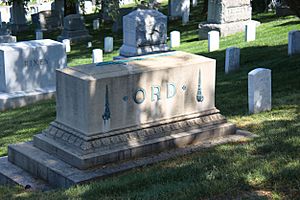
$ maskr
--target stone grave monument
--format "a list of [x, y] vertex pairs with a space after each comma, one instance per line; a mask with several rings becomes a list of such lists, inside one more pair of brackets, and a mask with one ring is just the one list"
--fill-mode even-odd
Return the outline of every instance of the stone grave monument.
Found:
[[300, 54], [300, 31], [298, 30], [293, 30], [288, 33], [288, 55], [292, 56], [298, 54]]
[[61, 41], [65, 39], [68, 39], [72, 42], [70, 43], [85, 41], [91, 41], [93, 36], [89, 35], [88, 31], [85, 26], [83, 20], [79, 14], [72, 14], [67, 16], [64, 19], [64, 24], [62, 33], [59, 37], [58, 35], [58, 41]]
[[189, 16], [190, 8], [190, 0], [169, 0], [168, 3], [168, 10], [169, 18], [172, 20], [177, 18], [181, 18], [188, 13]]
[[[48, 128], [35, 136], [32, 142], [10, 145], [8, 149], [8, 157], [0, 158], [0, 182], [19, 181], [9, 175], [13, 170], [15, 175], [25, 170], [34, 176], [44, 180], [57, 187], [67, 187], [140, 166], [169, 158], [169, 157], [155, 157], [156, 153], [172, 149], [181, 148], [221, 136], [227, 136], [236, 133], [236, 128], [234, 124], [228, 123], [225, 117], [221, 115], [215, 104], [216, 60], [201, 56], [182, 52], [169, 52], [122, 60], [85, 65], [57, 70], [57, 113], [56, 120], [51, 123]], [[133, 161], [137, 158], [145, 160]], [[32, 184], [27, 181], [27, 185]]]
[[240, 32], [244, 31], [245, 25], [251, 21], [253, 21], [258, 25], [261, 23], [251, 20], [252, 10], [250, 0], [208, 0], [208, 12], [207, 21], [199, 24], [199, 39], [207, 39], [208, 36], [207, 33], [212, 30], [216, 30], [220, 32], [221, 37]]
[[157, 10], [143, 9], [138, 9], [123, 17], [123, 44], [120, 49], [120, 56], [129, 57], [158, 52], [168, 51], [169, 49], [167, 43], [167, 17], [158, 11]]
[[53, 97], [55, 90], [55, 70], [66, 67], [66, 56], [63, 44], [52, 40], [47, 39], [45, 40], [35, 40], [23, 42], [9, 43], [1, 43], [0, 48], [0, 110], [4, 110], [10, 108], [20, 107], [43, 99], [47, 99]]
[[8, 27], [7, 23], [2, 23], [2, 25], [0, 29], [0, 43], [12, 43], [17, 41], [17, 40], [16, 36], [12, 36], [11, 34], [11, 30]]
[[49, 31], [57, 29], [62, 27], [62, 23], [61, 15], [55, 10], [51, 10], [46, 11], [42, 11], [31, 15], [32, 21], [36, 28], [45, 31]]
[[248, 73], [248, 100], [249, 112], [252, 113], [258, 113], [263, 111], [267, 111], [271, 110], [272, 106], [272, 99], [271, 74], [271, 70], [269, 69], [261, 68], [257, 68]]

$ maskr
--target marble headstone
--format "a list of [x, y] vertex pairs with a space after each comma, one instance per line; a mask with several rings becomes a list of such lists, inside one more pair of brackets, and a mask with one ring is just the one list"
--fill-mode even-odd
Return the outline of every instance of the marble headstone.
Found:
[[215, 51], [219, 49], [219, 45], [220, 39], [219, 40], [220, 36], [220, 33], [217, 31], [210, 31], [208, 34], [208, 51], [210, 52]]
[[245, 41], [247, 42], [254, 41], [256, 38], [256, 24], [252, 22], [251, 22], [247, 24], [246, 23], [245, 30]]
[[271, 102], [272, 98], [271, 85], [271, 70], [263, 68], [259, 68], [252, 70], [248, 75], [248, 96], [249, 112], [252, 113], [259, 113], [259, 112], [271, 110]]
[[96, 63], [103, 62], [103, 51], [100, 49], [94, 49], [92, 52], [92, 59], [93, 63]]
[[232, 71], [239, 69], [240, 65], [240, 49], [235, 47], [229, 47], [231, 48], [227, 48], [226, 51], [225, 68], [225, 72], [226, 74]]
[[170, 47], [172, 48], [181, 46], [180, 45], [180, 32], [178, 31], [172, 31], [170, 34]]
[[293, 56], [291, 55], [300, 54], [300, 31], [298, 30], [292, 30], [294, 31], [290, 31], [288, 35], [288, 55]]
[[104, 52], [105, 52], [109, 53], [113, 51], [113, 37], [105, 37], [104, 40]]
[[151, 53], [157, 52], [168, 51], [169, 49], [167, 43], [167, 17], [158, 11], [157, 10], [143, 9], [138, 9], [123, 17], [123, 44], [120, 50], [120, 56], [130, 57], [131, 56], [136, 56]]

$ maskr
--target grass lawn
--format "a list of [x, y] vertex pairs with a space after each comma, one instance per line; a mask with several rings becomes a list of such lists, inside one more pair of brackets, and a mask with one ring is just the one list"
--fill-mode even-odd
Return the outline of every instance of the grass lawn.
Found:
[[[181, 30], [182, 44], [179, 50], [207, 56], [217, 60], [216, 105], [231, 122], [235, 123], [241, 128], [246, 129], [260, 136], [252, 141], [223, 145], [186, 156], [181, 157], [131, 171], [90, 184], [78, 186], [63, 190], [57, 190], [45, 192], [31, 192], [18, 187], [0, 187], [0, 199], [144, 199], [300, 199], [300, 56], [288, 57], [287, 52], [288, 32], [300, 28], [300, 21], [295, 17], [276, 18], [273, 14], [259, 14], [254, 17], [263, 24], [257, 29], [257, 40], [249, 43], [244, 42], [244, 34], [242, 33], [220, 39], [220, 51], [208, 53], [207, 48], [207, 41], [199, 41], [197, 34], [197, 23], [204, 20], [197, 15], [201, 10], [200, 6], [192, 9], [191, 22], [186, 26], [181, 26], [180, 21], [170, 22], [168, 30]], [[31, 140], [32, 136], [48, 126], [50, 122], [55, 119], [55, 101], [46, 101], [27, 107], [8, 111], [0, 113], [0, 156], [7, 155], [7, 144]], [[273, 106], [272, 111], [252, 115], [248, 115], [247, 100], [247, 73], [256, 67], [264, 67], [272, 70], [272, 101]], [[103, 36], [113, 35], [115, 40], [115, 51], [111, 54], [105, 54], [104, 60], [109, 60], [117, 54], [122, 41], [122, 33], [111, 33], [109, 24], [102, 25], [100, 32], [92, 30], [92, 20], [96, 15], [87, 16], [87, 25], [94, 39], [93, 43], [94, 47], [103, 48]], [[241, 47], [241, 69], [229, 75], [224, 75], [225, 49], [231, 46]], [[68, 62], [70, 66], [74, 66], [91, 62], [92, 49], [88, 49], [83, 44], [76, 47], [72, 46], [72, 52], [68, 54]], [[18, 39], [33, 39], [32, 31], [18, 36]], [[47, 38], [56, 38], [58, 33], [44, 34]], [[166, 6], [163, 10], [166, 14]]]

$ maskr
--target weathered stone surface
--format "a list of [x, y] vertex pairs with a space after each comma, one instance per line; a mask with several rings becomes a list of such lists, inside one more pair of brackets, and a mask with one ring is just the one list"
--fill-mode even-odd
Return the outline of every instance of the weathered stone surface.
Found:
[[59, 36], [58, 37], [58, 41], [61, 41], [65, 39], [69, 39], [71, 42], [71, 43], [83, 41], [90, 41], [92, 40], [92, 36], [89, 35], [88, 31], [85, 27], [84, 23], [81, 17], [81, 15], [77, 14], [73, 14], [66, 16], [64, 19], [64, 27], [61, 35]]
[[239, 69], [240, 65], [240, 49], [235, 47], [229, 47], [231, 48], [227, 48], [226, 51], [225, 68], [225, 73], [230, 73], [228, 72], [234, 71], [238, 69]]
[[217, 31], [210, 31], [208, 34], [208, 51], [210, 52], [215, 51], [219, 49], [219, 45], [220, 39], [219, 40], [220, 36], [220, 33]]
[[252, 113], [257, 113], [259, 112], [271, 110], [271, 101], [272, 97], [271, 86], [271, 70], [262, 68], [258, 68], [253, 70], [248, 74], [248, 94], [249, 112]]
[[300, 31], [298, 30], [292, 30], [294, 31], [290, 31], [288, 35], [288, 55], [293, 56], [291, 55], [300, 54]]
[[167, 40], [167, 17], [158, 11], [154, 10], [144, 10], [138, 9], [123, 17], [123, 44], [120, 50], [120, 56], [135, 56], [150, 53], [164, 51], [168, 51]]
[[[199, 35], [200, 39], [207, 39], [207, 33], [212, 30], [218, 30], [221, 37], [233, 34], [244, 30], [244, 26], [251, 21], [252, 10], [250, 0], [209, 0], [208, 3], [208, 14], [207, 21], [199, 24]], [[256, 25], [259, 25], [259, 22], [256, 22]]]
[[251, 10], [250, 0], [210, 0], [208, 4], [208, 13], [207, 22], [209, 23], [213, 23], [220, 24], [234, 22], [251, 20], [252, 8]]

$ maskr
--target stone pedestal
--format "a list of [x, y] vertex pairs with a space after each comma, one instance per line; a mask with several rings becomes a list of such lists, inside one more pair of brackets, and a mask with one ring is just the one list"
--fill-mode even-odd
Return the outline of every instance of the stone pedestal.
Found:
[[123, 44], [119, 51], [121, 56], [129, 57], [158, 52], [168, 51], [169, 49], [167, 43], [167, 17], [158, 11], [156, 10], [144, 10], [138, 9], [123, 17]]
[[261, 23], [251, 20], [252, 10], [250, 0], [238, 0], [240, 1], [232, 0], [209, 0], [208, 3], [208, 14], [207, 21], [199, 24], [199, 39], [207, 39], [207, 33], [212, 30], [216, 30], [220, 32], [220, 37], [226, 36], [240, 32], [244, 31], [244, 28], [246, 24], [252, 21], [258, 26]]
[[61, 35], [59, 36], [58, 37], [58, 41], [61, 41], [65, 39], [68, 39], [72, 42], [70, 43], [85, 41], [91, 41], [93, 36], [89, 35], [88, 31], [85, 27], [84, 23], [80, 15], [78, 14], [72, 14], [67, 16], [64, 19], [64, 27]]
[[[13, 145], [9, 146], [8, 159], [11, 163], [52, 184], [61, 187], [65, 187], [95, 179], [114, 172], [123, 171], [137, 166], [135, 160], [123, 166], [122, 161], [151, 156], [152, 158], [159, 152], [177, 148], [184, 148], [193, 144], [220, 136], [224, 136], [236, 133], [235, 125], [227, 122], [225, 118], [215, 106], [216, 61], [205, 57], [182, 52], [172, 52], [138, 57], [112, 62], [105, 62], [57, 70], [57, 113], [56, 120], [45, 130], [34, 136], [33, 142]], [[111, 173], [105, 173], [104, 166], [109, 168]], [[112, 170], [111, 164], [120, 170]], [[153, 159], [147, 163], [152, 163], [157, 159]]]

